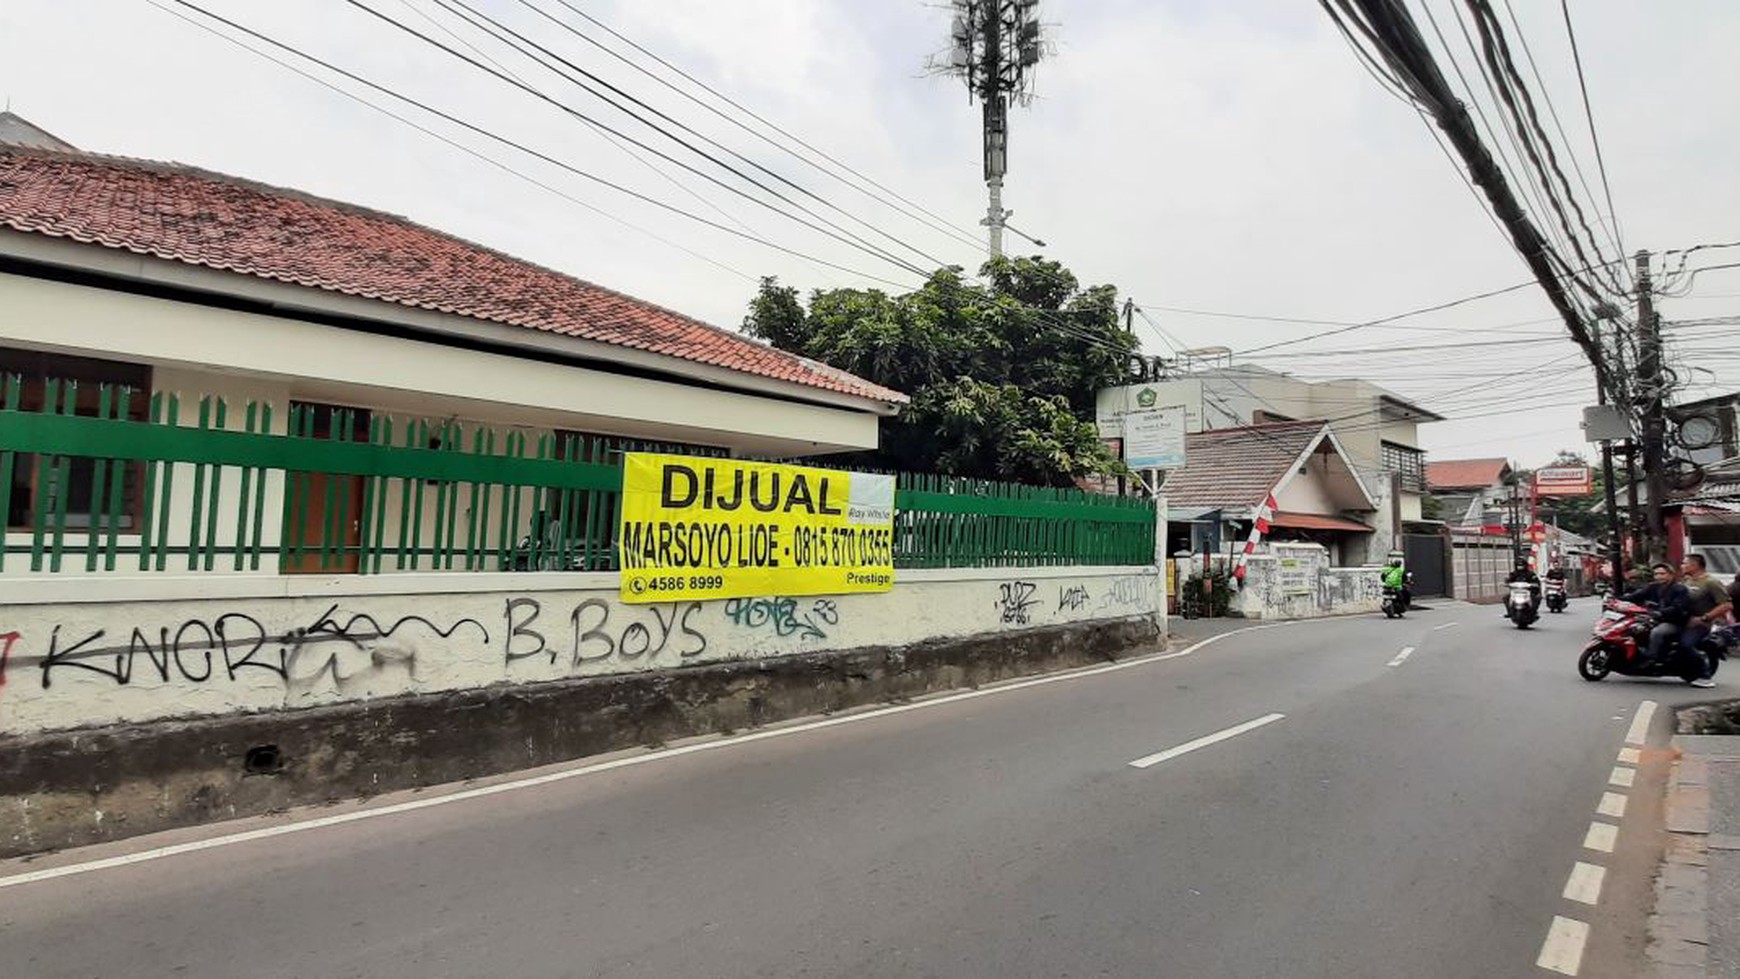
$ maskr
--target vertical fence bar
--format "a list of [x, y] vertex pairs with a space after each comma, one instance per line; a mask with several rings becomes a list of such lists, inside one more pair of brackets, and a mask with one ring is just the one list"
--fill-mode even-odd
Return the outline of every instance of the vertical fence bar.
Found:
[[[503, 570], [513, 570], [513, 546], [516, 541], [523, 488], [517, 484], [508, 484], [506, 488], [507, 495], [504, 499], [504, 518], [500, 531], [498, 561]], [[524, 432], [510, 431], [504, 451], [505, 456], [516, 459], [524, 457]]]
[[[268, 475], [267, 468], [258, 468], [253, 511], [252, 539], [249, 549], [249, 563], [251, 570], [260, 570], [263, 545], [263, 529], [265, 510], [265, 497]], [[262, 402], [258, 430], [260, 434], [270, 434], [272, 430], [272, 407], [270, 402]]]
[[[397, 571], [407, 570], [406, 562], [407, 548], [412, 546], [414, 532], [412, 528], [413, 484], [419, 482], [411, 478], [401, 477], [401, 501], [399, 530], [397, 548]], [[406, 424], [405, 445], [408, 450], [416, 445], [415, 436], [421, 420], [413, 419]], [[418, 523], [420, 521], [421, 483], [417, 485]], [[415, 557], [412, 553], [412, 567], [415, 567]]]
[[[420, 568], [424, 507], [424, 500], [427, 494], [428, 481], [418, 480], [414, 500], [414, 510], [411, 522], [411, 546], [410, 550], [413, 570]], [[419, 449], [428, 449], [428, 422], [419, 419], [415, 427], [417, 435], [416, 441], [408, 443]]]
[[[376, 498], [379, 494], [379, 476], [374, 474], [363, 476], [363, 493], [358, 515], [359, 524], [357, 570], [360, 575], [378, 572], [378, 566], [371, 571], [371, 564], [377, 563], [376, 552], [371, 538], [375, 530], [374, 507]], [[383, 417], [371, 414], [365, 438], [370, 446], [378, 444]]]
[[[203, 569], [210, 572], [215, 566], [223, 469], [223, 465], [212, 465], [205, 528], [205, 550]], [[215, 429], [221, 431], [227, 429], [227, 400], [216, 397], [213, 424]], [[194, 561], [190, 555], [190, 569]]]
[[[55, 487], [56, 485], [53, 528], [53, 543], [50, 555], [50, 572], [60, 573], [65, 547], [66, 521], [71, 490], [72, 473], [71, 456], [57, 454], [56, 459]], [[77, 414], [77, 382], [67, 381], [63, 390], [63, 409], [61, 413], [69, 416]]]
[[[311, 474], [298, 468], [294, 473], [286, 472], [287, 482], [283, 522], [281, 530], [279, 551], [280, 571], [287, 562], [300, 568], [305, 546], [307, 509], [311, 502]], [[288, 430], [291, 438], [300, 440], [311, 438], [314, 426], [314, 409], [307, 405], [291, 405]]]
[[[236, 514], [236, 525], [232, 550], [232, 571], [243, 571], [245, 553], [248, 539], [247, 533], [251, 486], [254, 469], [243, 465], [240, 469]], [[244, 431], [250, 434], [255, 433], [259, 403], [249, 400], [246, 405], [244, 416]]]
[[[14, 473], [18, 454], [12, 450], [0, 450], [0, 570], [4, 570], [8, 547], [6, 536], [11, 524], [11, 502]], [[22, 391], [22, 376], [0, 374], [0, 411], [17, 413]]]
[[[100, 457], [91, 457], [92, 471], [86, 531], [86, 553], [85, 572], [96, 572], [101, 543], [101, 528], [108, 478], [108, 460]], [[98, 401], [97, 418], [103, 420], [109, 419], [113, 391], [110, 385], [102, 384], [98, 390]]]
[[[457, 533], [458, 513], [461, 490], [460, 482], [453, 480], [443, 480], [443, 485], [450, 487], [445, 527], [442, 567], [446, 570], [452, 570], [454, 554], [457, 547]], [[450, 421], [443, 427], [442, 450], [448, 452], [454, 452], [462, 448], [462, 430], [455, 421]]]
[[[194, 466], [194, 480], [192, 502], [188, 517], [187, 571], [198, 571], [201, 542], [201, 517], [203, 509], [207, 467], [197, 462]], [[212, 398], [208, 394], [199, 399], [197, 426], [201, 432], [209, 429]]]

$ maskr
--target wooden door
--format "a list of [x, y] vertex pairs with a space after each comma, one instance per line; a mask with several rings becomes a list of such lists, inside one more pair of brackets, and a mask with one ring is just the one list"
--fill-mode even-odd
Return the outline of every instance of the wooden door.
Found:
[[[291, 548], [280, 565], [282, 573], [356, 573], [360, 566], [360, 548], [363, 530], [363, 476], [319, 473], [288, 474], [286, 501], [288, 542]], [[367, 409], [297, 402], [292, 402], [292, 433], [327, 440], [367, 441], [370, 417]], [[329, 524], [333, 532], [332, 542], [327, 539]]]

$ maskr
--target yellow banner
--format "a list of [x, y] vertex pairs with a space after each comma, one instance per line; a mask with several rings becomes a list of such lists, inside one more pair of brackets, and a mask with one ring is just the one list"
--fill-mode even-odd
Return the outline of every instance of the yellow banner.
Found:
[[893, 521], [895, 486], [894, 477], [787, 465], [630, 452], [625, 458], [620, 537], [622, 599], [628, 603], [888, 591], [893, 583]]

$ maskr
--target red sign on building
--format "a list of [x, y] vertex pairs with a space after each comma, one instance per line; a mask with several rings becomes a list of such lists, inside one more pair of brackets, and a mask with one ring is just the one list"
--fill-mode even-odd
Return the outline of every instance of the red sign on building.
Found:
[[1542, 468], [1534, 472], [1534, 492], [1536, 496], [1557, 497], [1585, 496], [1593, 493], [1593, 472], [1590, 467], [1582, 466]]

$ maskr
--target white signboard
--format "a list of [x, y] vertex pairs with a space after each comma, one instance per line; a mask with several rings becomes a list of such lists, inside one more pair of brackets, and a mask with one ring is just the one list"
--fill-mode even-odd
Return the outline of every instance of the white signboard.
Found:
[[1137, 471], [1182, 468], [1185, 464], [1185, 410], [1182, 405], [1132, 410], [1123, 416], [1125, 462], [1132, 469]]

